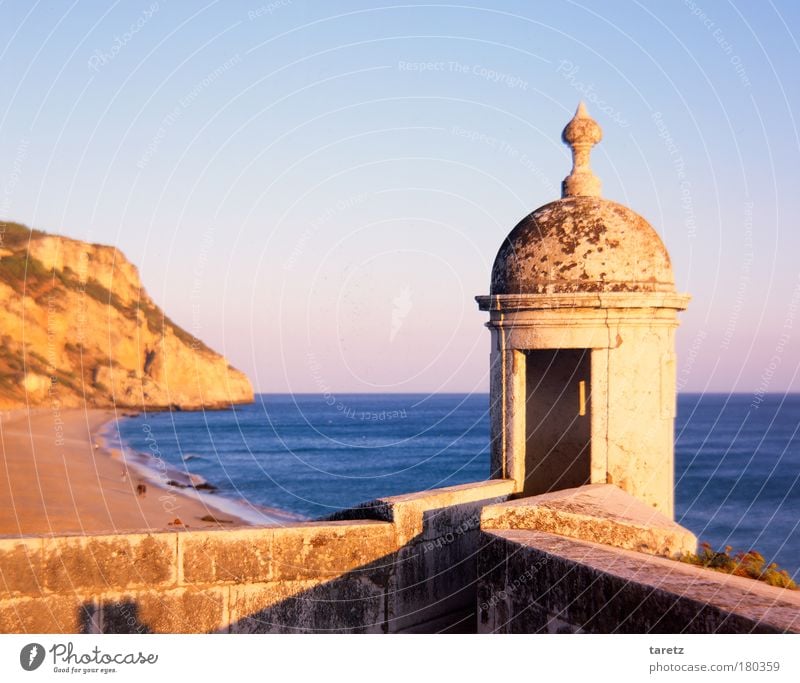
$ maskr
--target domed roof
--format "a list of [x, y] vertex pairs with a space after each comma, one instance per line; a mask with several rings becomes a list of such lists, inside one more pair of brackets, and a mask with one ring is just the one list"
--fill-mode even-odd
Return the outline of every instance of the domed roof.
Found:
[[674, 279], [668, 252], [658, 235], [645, 219], [627, 207], [600, 197], [600, 182], [589, 168], [589, 150], [603, 137], [600, 127], [588, 116], [582, 102], [575, 116], [564, 130], [563, 138], [573, 149], [573, 170], [564, 181], [561, 199], [541, 207], [522, 220], [506, 238], [497, 254], [492, 271], [491, 294], [540, 294], [594, 292], [675, 292]]
[[503, 242], [493, 265], [491, 294], [530, 294], [579, 292], [674, 291], [674, 280], [668, 253], [660, 238], [644, 218], [621, 204], [595, 197], [571, 197], [558, 200], [539, 208], [520, 222]]

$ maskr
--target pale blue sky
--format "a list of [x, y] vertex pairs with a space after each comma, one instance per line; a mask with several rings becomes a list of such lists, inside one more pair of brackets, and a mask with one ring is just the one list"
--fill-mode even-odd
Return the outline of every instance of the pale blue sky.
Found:
[[800, 11], [796, 2], [488, 2], [466, 5], [305, 2], [24, 2], [0, 3], [0, 215], [46, 230], [119, 247], [140, 269], [146, 288], [167, 313], [249, 373], [259, 391], [474, 391], [488, 387], [488, 333], [472, 296], [487, 293], [491, 262], [505, 234], [529, 211], [555, 198], [570, 161], [559, 134], [582, 97], [606, 136], [592, 157], [606, 196], [629, 205], [653, 223], [671, 251], [679, 289], [694, 295], [678, 333], [679, 386], [691, 391], [800, 391], [800, 240], [798, 236], [800, 136], [798, 132]]

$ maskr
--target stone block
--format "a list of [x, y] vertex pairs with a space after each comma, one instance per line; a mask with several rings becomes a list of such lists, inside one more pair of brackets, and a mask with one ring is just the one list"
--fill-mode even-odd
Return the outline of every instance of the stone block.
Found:
[[[334, 513], [329, 519], [338, 520], [371, 519], [393, 522], [396, 532], [398, 545], [402, 545], [423, 534], [425, 525], [423, 518], [429, 512], [459, 506], [495, 503], [505, 500], [513, 493], [515, 484], [512, 480], [502, 479], [494, 479], [485, 481], [453, 486], [384, 498], [362, 504], [353, 508]], [[430, 533], [434, 535], [438, 532], [433, 528]], [[467, 512], [465, 516], [470, 517], [473, 512]], [[428, 538], [435, 537], [429, 534]]]
[[34, 598], [24, 597], [0, 601], [0, 633], [46, 633], [51, 634], [88, 632], [91, 619], [92, 603], [86, 603], [77, 596], [61, 596], [51, 595], [43, 598]]
[[102, 619], [102, 628], [104, 633], [206, 633], [217, 632], [226, 626], [226, 612], [229, 587], [225, 586], [206, 590], [198, 590], [191, 588], [182, 588], [158, 591], [149, 591], [101, 599]]
[[271, 571], [271, 580], [330, 580], [349, 572], [370, 571], [388, 571], [392, 565], [392, 553], [396, 550], [394, 526], [383, 522], [365, 520], [358, 522], [335, 522], [302, 524], [274, 529]]
[[[485, 534], [492, 538], [492, 545], [482, 545], [480, 565], [482, 572], [480, 630], [532, 632], [543, 628], [530, 606], [536, 604], [548, 618], [547, 630], [565, 630], [601, 633], [763, 633], [800, 632], [800, 595], [795, 591], [773, 588], [757, 581], [728, 575], [662, 558], [539, 532], [496, 530]], [[487, 569], [503, 552], [501, 546], [505, 546], [507, 573], [504, 581]], [[500, 595], [500, 600], [486, 606], [492, 594]]]
[[310, 581], [284, 581], [258, 586], [238, 586], [231, 589], [230, 625], [229, 630], [235, 633], [325, 633], [329, 632], [350, 633], [382, 633], [386, 631], [385, 589], [366, 576], [349, 576], [321, 583]]
[[174, 585], [176, 581], [176, 535], [172, 533], [158, 534], [130, 534], [106, 536], [44, 538], [44, 584], [47, 591], [60, 592], [77, 592], [87, 590], [94, 594], [109, 590], [122, 590], [138, 586], [165, 586]]
[[180, 534], [178, 539], [181, 570], [180, 580], [182, 584], [240, 583], [249, 581], [256, 582], [264, 582], [270, 580], [270, 562], [273, 538], [273, 529], [237, 529], [201, 532], [189, 532]]
[[42, 562], [43, 558], [43, 539], [34, 537], [14, 539], [0, 539], [0, 597], [5, 598], [20, 594], [35, 595], [41, 594], [43, 590]]
[[541, 531], [655, 555], [674, 556], [696, 551], [697, 541], [695, 535], [656, 510], [613, 485], [595, 484], [525, 498], [485, 507], [482, 513], [482, 526], [486, 529], [512, 529]]
[[479, 501], [442, 508], [433, 509], [423, 512], [422, 541], [430, 541], [442, 538], [452, 538], [456, 536], [461, 536], [480, 529], [481, 511], [485, 505], [498, 503], [497, 499], [490, 499], [483, 501]]
[[398, 551], [390, 588], [390, 619], [392, 631], [420, 630], [422, 625], [436, 622], [445, 625], [447, 615], [462, 615], [474, 613], [477, 583], [477, 532], [470, 532], [465, 534], [442, 537], [433, 541], [416, 541], [408, 544]]

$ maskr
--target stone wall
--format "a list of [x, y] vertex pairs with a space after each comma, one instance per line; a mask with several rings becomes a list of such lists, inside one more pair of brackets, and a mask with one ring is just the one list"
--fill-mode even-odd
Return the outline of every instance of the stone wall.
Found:
[[767, 633], [800, 632], [800, 592], [771, 587], [755, 580], [737, 577], [646, 554], [537, 531], [499, 529], [483, 532], [479, 558], [478, 631], [485, 633], [580, 633]]
[[0, 540], [0, 631], [42, 633], [111, 632], [385, 632], [454, 630], [475, 631], [477, 597], [477, 556], [481, 508], [505, 500], [513, 487], [511, 482], [496, 480], [383, 499], [340, 514], [340, 520], [299, 524], [286, 527], [85, 536], [37, 537]]
[[[687, 541], [671, 521], [661, 520], [657, 512], [638, 510], [623, 492], [602, 485], [507, 502], [515, 483], [509, 480], [492, 481], [381, 499], [337, 514], [335, 520], [266, 528], [0, 539], [0, 632], [56, 633], [129, 632], [461, 632], [800, 632], [800, 592], [776, 589], [762, 583], [705, 570], [657, 556], [683, 547]], [[588, 532], [624, 548], [585, 541]], [[563, 532], [580, 538], [551, 533], [553, 523]], [[541, 525], [549, 531], [515, 527]], [[652, 543], [656, 530], [664, 542]]]

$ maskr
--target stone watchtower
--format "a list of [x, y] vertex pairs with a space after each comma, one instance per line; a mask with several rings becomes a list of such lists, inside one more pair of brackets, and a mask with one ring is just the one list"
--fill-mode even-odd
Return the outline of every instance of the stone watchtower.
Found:
[[685, 309], [690, 296], [676, 293], [669, 256], [663, 242], [647, 221], [629, 208], [601, 197], [601, 183], [588, 166], [591, 148], [602, 139], [602, 130], [581, 105], [563, 132], [563, 140], [572, 148], [573, 169], [562, 185], [562, 198], [544, 205], [523, 219], [504, 240], [493, 265], [490, 295], [476, 297], [481, 310], [490, 311], [491, 349], [490, 399], [492, 448], [492, 476], [514, 479], [517, 492], [530, 495], [597, 483], [612, 483], [672, 518], [673, 508], [674, 457], [673, 453], [676, 395], [674, 338], [678, 311]]

